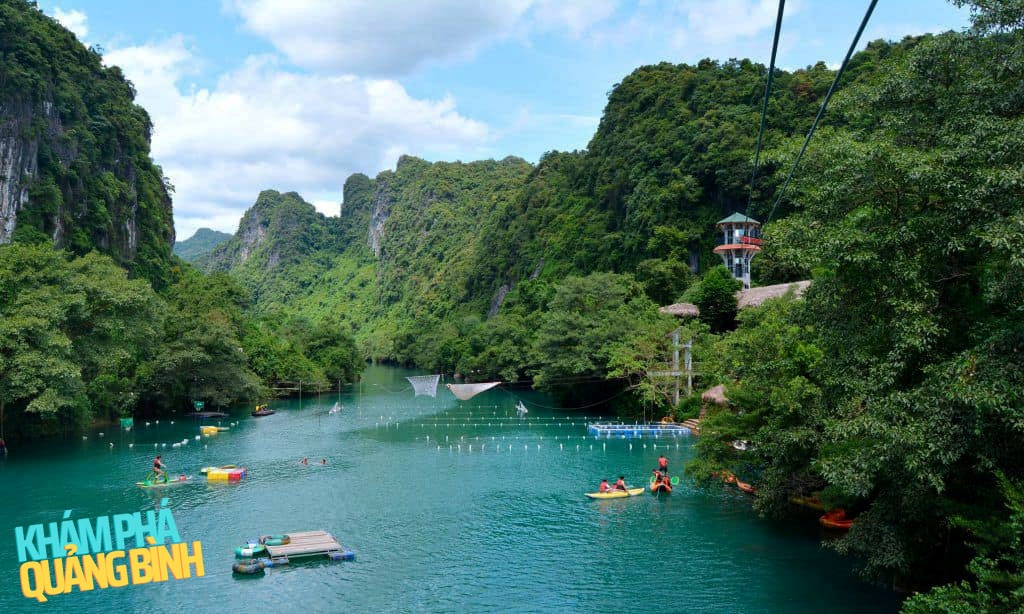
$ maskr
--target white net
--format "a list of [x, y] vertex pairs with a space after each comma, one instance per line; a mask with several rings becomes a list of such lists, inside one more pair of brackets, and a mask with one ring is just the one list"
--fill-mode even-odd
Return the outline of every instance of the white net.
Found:
[[447, 386], [458, 399], [465, 401], [489, 389], [499, 385], [502, 382], [486, 382], [488, 383], [464, 384], [447, 384]]
[[441, 375], [427, 375], [425, 376], [411, 376], [406, 378], [414, 388], [415, 396], [425, 396], [436, 397], [437, 386]]

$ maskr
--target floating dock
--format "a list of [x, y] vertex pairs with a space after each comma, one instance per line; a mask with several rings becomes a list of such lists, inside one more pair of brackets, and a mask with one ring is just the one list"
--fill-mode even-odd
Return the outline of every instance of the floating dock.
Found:
[[228, 414], [224, 412], [210, 411], [204, 411], [200, 412], [193, 412], [186, 414], [187, 417], [200, 418], [223, 418], [228, 417]]
[[329, 556], [333, 553], [343, 554], [349, 551], [340, 544], [332, 534], [322, 531], [286, 532], [290, 539], [289, 544], [276, 546], [266, 546], [267, 553], [272, 557], [286, 556], [291, 558], [307, 556], [324, 555]]
[[681, 424], [673, 423], [636, 423], [632, 424], [612, 423], [589, 423], [588, 428], [588, 433], [599, 438], [655, 438], [689, 436], [693, 434], [693, 430]]

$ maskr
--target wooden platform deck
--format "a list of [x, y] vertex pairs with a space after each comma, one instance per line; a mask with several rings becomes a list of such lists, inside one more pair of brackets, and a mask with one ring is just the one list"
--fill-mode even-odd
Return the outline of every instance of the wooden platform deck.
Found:
[[611, 423], [592, 423], [588, 425], [588, 433], [596, 437], [619, 438], [640, 438], [647, 437], [651, 438], [689, 436], [694, 433], [692, 429], [681, 424], [660, 423], [637, 423], [633, 424]]
[[305, 531], [303, 532], [285, 532], [290, 538], [290, 543], [286, 545], [266, 547], [268, 554], [272, 557], [284, 556], [297, 557], [319, 555], [334, 551], [342, 552], [346, 549], [338, 542], [334, 536], [324, 531]]

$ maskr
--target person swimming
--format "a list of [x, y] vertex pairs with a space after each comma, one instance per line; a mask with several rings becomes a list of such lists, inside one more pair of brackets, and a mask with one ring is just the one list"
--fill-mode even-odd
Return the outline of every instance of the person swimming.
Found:
[[308, 459], [308, 457], [303, 457], [299, 462], [300, 464], [307, 465], [309, 464]]

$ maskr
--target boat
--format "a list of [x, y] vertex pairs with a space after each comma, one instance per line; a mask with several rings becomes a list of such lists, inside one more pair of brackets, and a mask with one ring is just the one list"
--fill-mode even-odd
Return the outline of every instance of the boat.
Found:
[[663, 482], [658, 482], [650, 486], [652, 494], [660, 494], [658, 493], [670, 494], [672, 491], [672, 486]]
[[210, 471], [221, 470], [235, 469], [238, 467], [235, 465], [226, 465], [218, 467], [210, 466], [204, 467], [200, 469], [200, 473], [205, 475], [209, 473]]
[[340, 413], [342, 409], [341, 406], [340, 402], [336, 402], [329, 411], [328, 413], [331, 414]]
[[255, 556], [264, 554], [266, 551], [265, 545], [260, 543], [257, 541], [251, 541], [239, 546], [235, 550], [235, 554], [237, 558], [250, 558]]
[[[672, 486], [675, 486], [679, 484], [679, 476], [673, 476], [670, 478], [670, 482]], [[656, 478], [652, 476], [650, 480], [650, 485], [652, 485], [653, 486], [656, 481]]]
[[751, 484], [736, 480], [737, 487], [742, 491], [749, 494], [752, 494], [756, 493], [756, 490]]
[[799, 496], [790, 498], [790, 502], [796, 505], [819, 511], [825, 511], [825, 508], [817, 496]]
[[167, 481], [152, 481], [148, 479], [146, 481], [136, 482], [136, 485], [142, 488], [158, 488], [177, 485], [192, 481], [193, 479], [191, 476], [181, 475]]
[[638, 488], [630, 488], [625, 491], [619, 490], [614, 490], [603, 492], [585, 493], [586, 496], [592, 499], [606, 499], [623, 498], [640, 495], [645, 491], [643, 487]]
[[819, 518], [819, 523], [826, 528], [841, 530], [850, 530], [854, 521], [846, 518], [845, 510], [841, 508], [836, 508], [826, 513]]
[[253, 412], [250, 414], [255, 417], [259, 417], [273, 415], [276, 411], [269, 408], [266, 404], [262, 405], [257, 405]]

